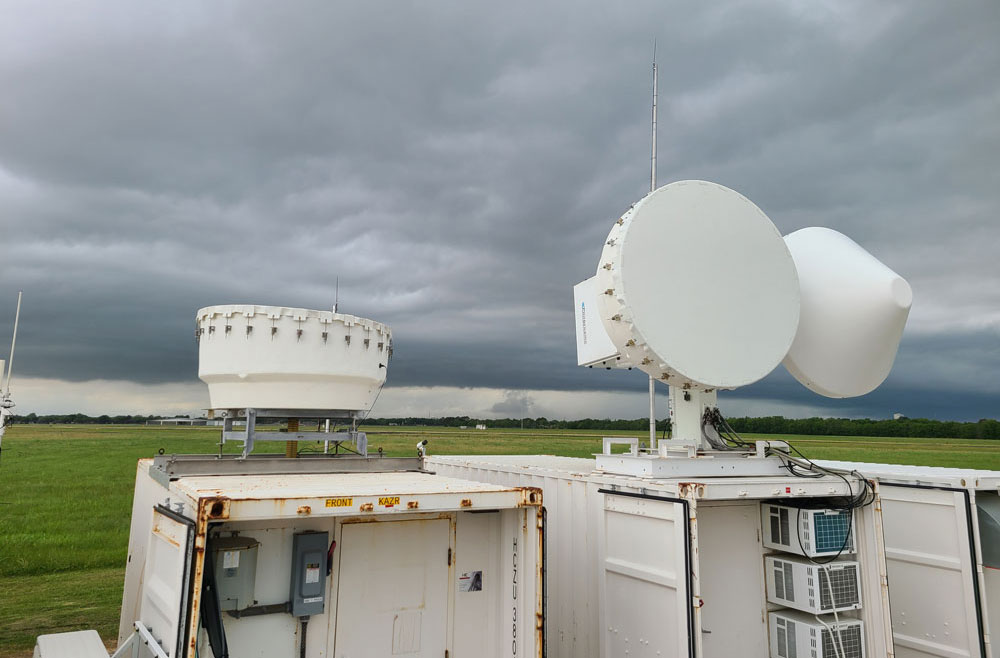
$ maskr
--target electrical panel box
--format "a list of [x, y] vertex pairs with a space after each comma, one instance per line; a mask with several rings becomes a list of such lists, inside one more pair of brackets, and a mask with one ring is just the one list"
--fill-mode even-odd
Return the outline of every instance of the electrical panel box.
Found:
[[854, 554], [854, 544], [852, 528], [853, 516], [851, 511], [844, 510], [799, 508], [768, 503], [763, 503], [761, 511], [763, 542], [765, 547], [811, 557]]
[[328, 532], [309, 532], [293, 535], [292, 565], [290, 595], [292, 615], [298, 617], [320, 614], [324, 611], [327, 577]]
[[239, 611], [253, 606], [255, 602], [254, 598], [255, 580], [259, 542], [253, 538], [241, 536], [211, 538], [210, 545], [214, 554], [214, 561], [216, 585], [219, 596], [221, 611]]
[[772, 658], [865, 658], [864, 635], [864, 626], [862, 620], [843, 618], [838, 622], [831, 616], [820, 618], [796, 611], [780, 610], [769, 614], [769, 629]]
[[847, 611], [861, 608], [861, 587], [859, 563], [852, 561], [837, 561], [826, 564], [815, 564], [804, 558], [774, 555], [766, 557], [767, 597], [769, 602], [816, 614]]

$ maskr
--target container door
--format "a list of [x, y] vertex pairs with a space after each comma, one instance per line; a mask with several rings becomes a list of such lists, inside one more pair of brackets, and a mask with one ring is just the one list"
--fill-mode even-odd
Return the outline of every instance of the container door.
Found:
[[972, 657], [982, 658], [975, 564], [972, 555], [970, 540], [969, 509], [963, 492], [928, 488], [894, 486], [884, 483], [880, 485], [887, 572], [889, 584], [892, 626], [895, 654], [899, 658], [924, 658], [931, 656], [954, 658]]
[[450, 577], [451, 522], [446, 519], [344, 524], [341, 537], [337, 616], [334, 655], [338, 658], [382, 658], [402, 654], [408, 658], [444, 658], [447, 647]]
[[688, 521], [685, 506], [679, 503], [605, 492], [604, 510], [605, 522], [602, 551], [603, 623], [603, 656], [627, 656], [631, 658], [680, 658], [692, 655], [692, 609], [689, 588], [690, 561]]
[[189, 597], [194, 540], [194, 522], [167, 509], [159, 506], [154, 508], [152, 526], [144, 571], [139, 618], [159, 642], [163, 650], [172, 658], [183, 656], [186, 643], [189, 615]]

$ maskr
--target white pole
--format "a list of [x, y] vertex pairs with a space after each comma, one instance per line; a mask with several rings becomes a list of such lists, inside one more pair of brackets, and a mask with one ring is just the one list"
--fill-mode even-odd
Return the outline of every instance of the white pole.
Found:
[[[650, 193], [656, 190], [657, 123], [657, 70], [655, 60], [656, 45], [654, 39], [653, 64], [652, 68], [653, 86], [651, 143], [651, 166]], [[656, 448], [656, 426], [655, 403], [655, 379], [650, 375], [649, 380], [649, 448], [652, 450]]]
[[14, 355], [16, 344], [16, 338], [19, 321], [19, 317], [22, 295], [22, 291], [18, 291], [18, 296], [13, 335], [10, 354], [7, 366], [6, 385], [4, 395], [5, 397], [9, 398], [10, 394], [10, 384], [14, 361]]
[[652, 113], [651, 144], [651, 169], [650, 192], [656, 190], [656, 168], [657, 146], [657, 70], [655, 60], [655, 40], [654, 43], [654, 50], [652, 74], [653, 74], [653, 90]]

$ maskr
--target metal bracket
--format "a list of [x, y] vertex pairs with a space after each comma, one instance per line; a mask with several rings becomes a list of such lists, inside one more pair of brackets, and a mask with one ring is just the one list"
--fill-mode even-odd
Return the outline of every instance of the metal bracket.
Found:
[[[328, 453], [332, 444], [336, 453], [344, 443], [354, 446], [350, 451], [362, 456], [367, 456], [367, 435], [363, 432], [356, 431], [358, 412], [338, 410], [311, 410], [246, 408], [239, 410], [223, 410], [223, 426], [220, 444], [220, 455], [222, 445], [231, 441], [237, 441], [243, 443], [242, 458], [246, 459], [252, 452], [256, 441], [324, 441], [324, 453]], [[327, 431], [271, 432], [258, 432], [256, 429], [258, 418], [307, 418], [327, 421]], [[338, 432], [328, 432], [331, 420], [350, 420], [351, 430]], [[242, 431], [236, 429], [235, 424], [241, 417], [244, 423]]]
[[111, 658], [170, 658], [149, 630], [141, 621], [134, 621], [135, 632], [126, 639], [111, 656]]

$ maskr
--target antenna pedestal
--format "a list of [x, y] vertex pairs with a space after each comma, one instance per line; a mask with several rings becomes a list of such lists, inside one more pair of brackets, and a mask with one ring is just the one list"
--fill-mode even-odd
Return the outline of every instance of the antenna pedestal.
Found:
[[[337, 410], [290, 409], [273, 409], [248, 408], [244, 409], [211, 410], [211, 414], [221, 416], [223, 420], [223, 427], [219, 450], [225, 443], [233, 441], [242, 443], [243, 447], [241, 458], [245, 459], [250, 455], [257, 441], [291, 442], [296, 441], [324, 441], [324, 453], [328, 453], [332, 445], [335, 454], [339, 454], [342, 449], [351, 454], [367, 456], [367, 437], [365, 432], [361, 432], [356, 429], [358, 419], [362, 417], [362, 412]], [[326, 431], [301, 431], [296, 428], [292, 431], [257, 431], [257, 420], [266, 419], [313, 419], [326, 427]], [[338, 432], [328, 432], [331, 420], [350, 424], [350, 430]], [[237, 422], [242, 422], [242, 427], [237, 429]]]
[[715, 390], [707, 391], [692, 389], [687, 389], [677, 386], [670, 386], [668, 396], [672, 438], [669, 442], [680, 441], [689, 442], [704, 450], [713, 448], [705, 439], [702, 427], [702, 421], [706, 409], [717, 407], [717, 394]]

